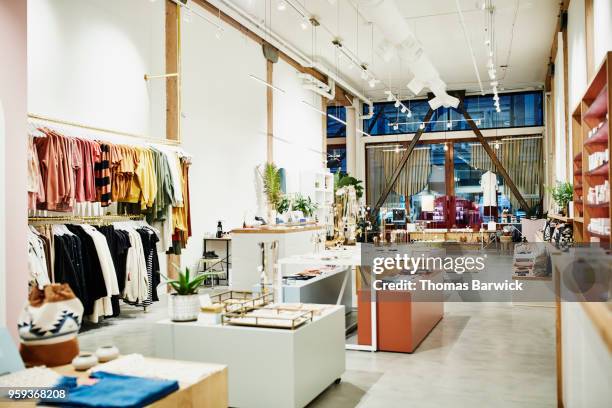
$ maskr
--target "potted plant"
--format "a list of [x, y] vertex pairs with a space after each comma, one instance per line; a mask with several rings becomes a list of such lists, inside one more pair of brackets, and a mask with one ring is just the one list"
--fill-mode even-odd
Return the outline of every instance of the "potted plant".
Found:
[[280, 170], [272, 163], [266, 163], [264, 167], [263, 173], [259, 172], [263, 183], [264, 193], [265, 193], [268, 205], [268, 223], [274, 224], [276, 220], [275, 210], [277, 211], [280, 203], [283, 196], [281, 186], [281, 181]]
[[198, 290], [208, 276], [213, 275], [209, 273], [190, 275], [190, 269], [185, 267], [185, 272], [179, 271], [178, 275], [178, 279], [170, 279], [164, 275], [166, 282], [173, 288], [173, 293], [170, 293], [168, 300], [168, 310], [171, 321], [180, 322], [193, 321], [197, 320], [200, 309]]
[[298, 193], [295, 197], [293, 201], [292, 208], [303, 213], [305, 217], [313, 217], [314, 213], [318, 207], [317, 204], [312, 201], [310, 197], [306, 197]]
[[337, 172], [334, 177], [335, 191], [343, 187], [351, 185], [354, 186], [356, 195], [358, 201], [363, 195], [363, 190], [362, 181], [355, 178], [345, 173]]
[[568, 206], [569, 202], [573, 200], [573, 187], [571, 183], [567, 182], [557, 182], [556, 186], [550, 187], [548, 190], [550, 191], [555, 202], [559, 208], [559, 212], [563, 215], [569, 215]]

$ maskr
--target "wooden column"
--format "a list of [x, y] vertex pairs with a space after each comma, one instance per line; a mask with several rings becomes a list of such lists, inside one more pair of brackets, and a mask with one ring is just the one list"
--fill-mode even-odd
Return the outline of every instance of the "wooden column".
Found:
[[[166, 79], [166, 139], [180, 141], [180, 32], [180, 6], [170, 0], [165, 0], [165, 57], [166, 73], [179, 73], [177, 77], [170, 77]], [[181, 263], [181, 259], [179, 255], [169, 254], [167, 257], [167, 274], [169, 278], [174, 278], [178, 277], [177, 266], [180, 270]]]
[[407, 149], [402, 156], [389, 181], [383, 190], [379, 199], [373, 209], [373, 213], [377, 214], [381, 207], [383, 205], [387, 198], [401, 172], [405, 166], [412, 152], [419, 141], [426, 128], [428, 123], [433, 115], [434, 110], [430, 108], [429, 109], [423, 120], [425, 126], [417, 131], [407, 147]]
[[529, 210], [529, 206], [516, 186], [497, 157], [494, 151], [486, 140], [465, 107], [464, 103], [460, 103], [458, 109], [463, 115], [467, 122], [489, 156], [499, 172], [501, 173], [502, 177], [525, 211]]
[[594, 17], [593, 0], [585, 0], [585, 39], [586, 51], [587, 83], [590, 83], [594, 75], [595, 71], [594, 50]]
[[[273, 106], [274, 98], [273, 89], [269, 87], [266, 88], [267, 102], [267, 163], [273, 163], [274, 161], [273, 151], [274, 137], [273, 129], [274, 127], [274, 117], [273, 113], [274, 111]], [[266, 60], [266, 80], [269, 84], [273, 84], [273, 62], [269, 60]]]

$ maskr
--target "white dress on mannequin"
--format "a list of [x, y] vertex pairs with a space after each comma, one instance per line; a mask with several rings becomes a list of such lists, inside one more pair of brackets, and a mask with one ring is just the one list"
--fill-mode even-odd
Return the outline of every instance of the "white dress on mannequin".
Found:
[[497, 206], [497, 197], [498, 185], [497, 178], [496, 174], [490, 171], [488, 171], [482, 175], [480, 182], [483, 194], [483, 206], [488, 207]]

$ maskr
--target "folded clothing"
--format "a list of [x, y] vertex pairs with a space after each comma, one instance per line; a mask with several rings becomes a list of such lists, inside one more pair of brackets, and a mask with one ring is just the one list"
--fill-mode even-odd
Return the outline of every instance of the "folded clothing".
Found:
[[42, 399], [40, 404], [52, 406], [72, 407], [139, 408], [150, 404], [179, 389], [178, 381], [172, 380], [163, 380], [121, 375], [99, 371], [91, 374], [90, 378], [98, 380], [91, 385], [77, 385], [77, 377], [62, 377], [55, 387], [67, 389], [68, 398], [60, 399]]

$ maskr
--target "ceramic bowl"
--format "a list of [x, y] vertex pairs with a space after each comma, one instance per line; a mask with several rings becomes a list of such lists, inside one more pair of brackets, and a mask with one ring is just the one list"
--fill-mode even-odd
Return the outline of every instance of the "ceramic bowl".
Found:
[[84, 371], [98, 364], [98, 359], [95, 354], [89, 353], [81, 353], [75, 357], [72, 361], [72, 365], [76, 371]]
[[113, 360], [119, 357], [119, 351], [117, 347], [112, 345], [108, 346], [103, 346], [97, 349], [96, 351], [96, 355], [99, 361], [101, 362], [105, 362]]

